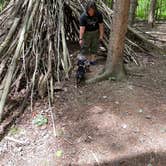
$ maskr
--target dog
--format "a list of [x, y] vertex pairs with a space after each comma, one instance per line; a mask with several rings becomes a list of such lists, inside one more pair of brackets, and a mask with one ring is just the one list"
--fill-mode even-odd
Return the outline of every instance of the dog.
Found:
[[84, 56], [80, 55], [78, 55], [77, 58], [77, 66], [76, 75], [76, 79], [77, 85], [79, 85], [83, 82], [85, 81], [85, 74], [89, 69], [89, 65], [90, 67], [89, 62]]

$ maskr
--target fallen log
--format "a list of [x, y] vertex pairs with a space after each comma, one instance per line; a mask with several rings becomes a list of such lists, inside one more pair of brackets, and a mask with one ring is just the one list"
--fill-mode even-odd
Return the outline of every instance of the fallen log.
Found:
[[137, 30], [129, 26], [128, 25], [128, 29], [129, 33], [130, 33], [142, 43], [141, 47], [145, 49], [146, 50], [156, 53], [158, 56], [158, 54], [162, 55], [166, 55], [166, 50], [165, 50], [162, 48], [153, 43], [153, 41], [149, 40], [148, 41], [148, 37], [147, 39], [144, 34], [143, 36], [140, 32], [140, 31]]

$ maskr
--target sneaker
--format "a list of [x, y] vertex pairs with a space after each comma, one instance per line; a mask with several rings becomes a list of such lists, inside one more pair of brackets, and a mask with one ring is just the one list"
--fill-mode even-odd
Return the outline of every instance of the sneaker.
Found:
[[96, 61], [90, 61], [90, 65], [96, 65]]

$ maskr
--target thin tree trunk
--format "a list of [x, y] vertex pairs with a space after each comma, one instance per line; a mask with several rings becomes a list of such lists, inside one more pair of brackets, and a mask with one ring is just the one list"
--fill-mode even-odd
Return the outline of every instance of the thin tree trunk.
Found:
[[157, 0], [151, 0], [150, 2], [150, 6], [148, 19], [148, 23], [150, 27], [153, 27], [154, 26], [155, 18], [155, 10], [157, 2]]
[[135, 17], [135, 13], [138, 5], [138, 1], [136, 0], [130, 0], [130, 5], [129, 18], [129, 25], [132, 25], [134, 23]]
[[112, 0], [111, 5], [111, 9], [114, 9], [114, 5], [116, 0]]

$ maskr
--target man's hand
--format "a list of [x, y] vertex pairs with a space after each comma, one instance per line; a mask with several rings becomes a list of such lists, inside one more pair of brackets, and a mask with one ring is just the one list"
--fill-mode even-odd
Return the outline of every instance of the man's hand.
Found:
[[103, 42], [104, 41], [103, 37], [99, 37], [99, 42]]
[[79, 42], [81, 48], [83, 45], [83, 39], [80, 39]]
[[102, 52], [105, 52], [106, 50], [104, 43], [104, 39], [103, 38], [99, 38], [99, 47]]

